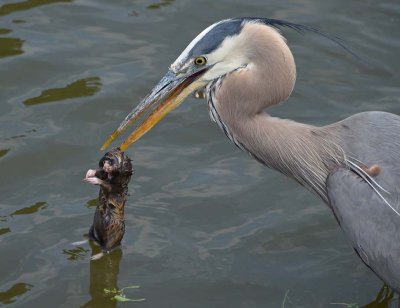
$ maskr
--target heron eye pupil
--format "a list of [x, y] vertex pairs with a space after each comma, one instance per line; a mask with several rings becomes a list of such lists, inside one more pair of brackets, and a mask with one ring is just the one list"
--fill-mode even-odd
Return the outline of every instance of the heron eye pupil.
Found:
[[206, 61], [205, 57], [197, 57], [194, 62], [195, 62], [196, 65], [203, 65], [207, 62]]

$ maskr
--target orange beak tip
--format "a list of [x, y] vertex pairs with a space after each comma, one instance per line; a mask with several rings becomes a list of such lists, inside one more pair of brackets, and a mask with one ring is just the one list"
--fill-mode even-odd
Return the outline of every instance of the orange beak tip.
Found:
[[100, 150], [101, 151], [103, 151], [108, 148], [108, 147], [116, 138], [120, 133], [118, 130], [116, 131], [114, 131], [108, 138], [101, 147]]
[[112, 140], [109, 139], [111, 138], [107, 139], [107, 141], [101, 146], [100, 151], [102, 151], [106, 150], [108, 146], [109, 146], [112, 141]]
[[124, 143], [121, 144], [119, 148], [120, 148], [121, 151], [125, 151], [128, 147], [129, 145], [124, 142]]

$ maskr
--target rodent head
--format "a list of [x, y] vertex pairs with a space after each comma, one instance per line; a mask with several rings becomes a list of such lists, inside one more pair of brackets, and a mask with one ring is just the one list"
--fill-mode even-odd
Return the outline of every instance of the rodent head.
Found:
[[119, 172], [120, 174], [131, 175], [132, 173], [132, 166], [131, 161], [119, 148], [115, 148], [105, 154], [99, 162], [99, 167], [103, 169], [106, 173], [110, 173]]

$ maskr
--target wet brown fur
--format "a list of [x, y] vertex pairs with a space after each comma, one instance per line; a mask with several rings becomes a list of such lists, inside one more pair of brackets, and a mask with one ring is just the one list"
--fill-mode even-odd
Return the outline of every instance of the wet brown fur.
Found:
[[[96, 170], [95, 176], [101, 180], [100, 189], [98, 200], [99, 202], [94, 215], [93, 223], [89, 232], [89, 238], [99, 244], [104, 252], [109, 252], [120, 244], [125, 232], [124, 213], [124, 208], [128, 194], [128, 185], [133, 171], [131, 161], [119, 148], [115, 148], [104, 155], [99, 164], [100, 168]], [[112, 168], [112, 172], [106, 172], [103, 168], [106, 161], [110, 161]]]

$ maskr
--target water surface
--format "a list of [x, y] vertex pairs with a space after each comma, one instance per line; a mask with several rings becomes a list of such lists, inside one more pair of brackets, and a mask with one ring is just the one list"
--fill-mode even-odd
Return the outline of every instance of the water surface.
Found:
[[[212, 22], [232, 16], [266, 16], [301, 23], [341, 35], [370, 63], [365, 65], [328, 41], [313, 35], [299, 35], [288, 30], [284, 32], [294, 53], [298, 69], [298, 82], [290, 100], [272, 111], [275, 115], [317, 125], [326, 124], [364, 110], [382, 110], [400, 114], [399, 57], [400, 4], [396, 0], [372, 1], [276, 0], [272, 1], [148, 0], [58, 0], [1, 0], [0, 5], [0, 169], [2, 175], [0, 179], [0, 303], [19, 307], [106, 307], [110, 306], [171, 307], [281, 307], [287, 293], [290, 300], [285, 302], [285, 307], [337, 307], [330, 303], [351, 303], [366, 304], [377, 297], [382, 284], [354, 254], [329, 210], [315, 197], [285, 177], [260, 165], [233, 146], [209, 119], [206, 103], [200, 100], [189, 99], [127, 152], [133, 159], [136, 172], [130, 184], [131, 196], [126, 207], [126, 232], [122, 249], [97, 262], [89, 262], [93, 246], [74, 247], [69, 243], [80, 240], [91, 224], [98, 190], [81, 181], [87, 169], [95, 167], [101, 155], [98, 148], [136, 102], [144, 96], [193, 37]], [[140, 289], [125, 292], [130, 298], [146, 298], [145, 302], [118, 304], [104, 293], [104, 288], [120, 288], [140, 284]]]

